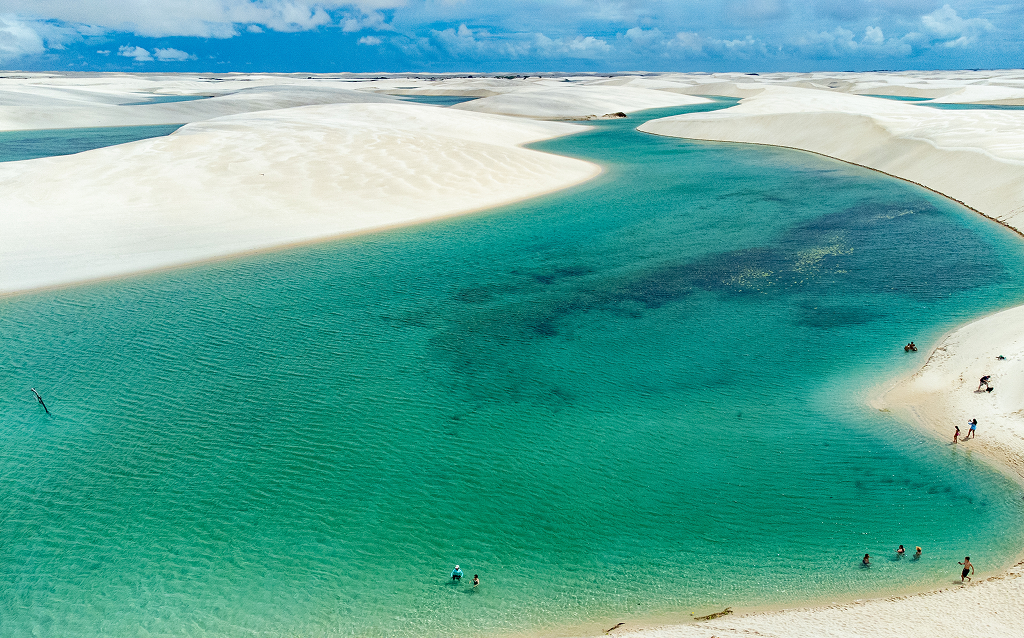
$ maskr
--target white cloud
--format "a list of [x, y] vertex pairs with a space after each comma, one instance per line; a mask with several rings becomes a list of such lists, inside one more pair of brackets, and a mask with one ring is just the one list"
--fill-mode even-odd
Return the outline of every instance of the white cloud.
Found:
[[749, 35], [742, 39], [727, 40], [723, 39], [709, 38], [695, 32], [678, 32], [676, 36], [665, 43], [665, 47], [670, 54], [682, 53], [686, 57], [721, 57], [733, 59], [748, 59], [757, 55], [767, 55], [767, 49], [765, 44]]
[[865, 30], [865, 34], [862, 39], [862, 43], [866, 45], [880, 45], [884, 43], [884, 35], [880, 27], [867, 26]]
[[982, 33], [994, 30], [992, 23], [985, 19], [980, 18], [962, 19], [953, 8], [946, 4], [941, 8], [929, 14], [922, 16], [921, 21], [926, 31], [943, 42], [938, 42], [937, 45], [948, 48], [960, 48], [965, 47], [975, 42]]
[[110, 50], [97, 50], [96, 53], [105, 56], [109, 56], [111, 52]]
[[237, 35], [240, 28], [248, 29], [252, 26], [287, 32], [310, 30], [333, 22], [330, 12], [354, 8], [366, 15], [380, 10], [403, 6], [407, 0], [95, 0], [73, 2], [55, 2], [51, 0], [0, 0], [0, 14], [9, 13], [78, 25], [91, 25], [105, 31], [123, 31], [146, 37], [191, 36], [211, 38], [225, 38]]
[[356, 14], [346, 14], [340, 23], [344, 32], [356, 32], [364, 29], [385, 30], [391, 30], [392, 26], [386, 23], [384, 15], [376, 10], [367, 14], [360, 13]]
[[160, 61], [183, 61], [196, 59], [196, 56], [190, 54], [184, 51], [172, 48], [155, 48], [153, 55]]
[[829, 31], [806, 33], [794, 40], [793, 45], [805, 56], [815, 58], [871, 57], [878, 57], [898, 55], [909, 55], [912, 51], [911, 45], [902, 39], [885, 39], [882, 28], [867, 26], [859, 43], [852, 31], [839, 27]]
[[381, 44], [382, 42], [381, 38], [374, 36], [365, 36], [358, 39], [358, 44], [362, 45], [375, 46]]
[[544, 57], [596, 58], [602, 57], [612, 51], [612, 47], [606, 41], [590, 36], [577, 36], [570, 40], [560, 38], [554, 39], [548, 37], [541, 33], [536, 33], [534, 40], [536, 52]]
[[164, 62], [193, 60], [197, 57], [182, 50], [171, 48], [155, 48], [152, 53], [143, 47], [125, 45], [120, 47], [117, 55], [131, 58], [138, 62], [147, 62], [155, 60]]
[[119, 48], [118, 55], [135, 59], [137, 62], [152, 61], [153, 58], [149, 51], [141, 47], [124, 45]]
[[29, 55], [39, 54], [45, 51], [44, 40], [31, 25], [12, 16], [0, 16], [0, 61], [5, 61]]

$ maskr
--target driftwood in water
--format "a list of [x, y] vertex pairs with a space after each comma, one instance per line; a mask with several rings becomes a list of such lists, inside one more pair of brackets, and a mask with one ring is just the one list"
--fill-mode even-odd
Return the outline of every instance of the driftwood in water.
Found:
[[698, 621], [704, 621], [709, 620], [728, 615], [733, 613], [731, 609], [727, 607], [723, 611], [715, 613], [710, 614], [705, 616], [693, 618]]
[[626, 623], [622, 622], [619, 622], [614, 626], [606, 631], [605, 633], [607, 634], [616, 629], [622, 626]]

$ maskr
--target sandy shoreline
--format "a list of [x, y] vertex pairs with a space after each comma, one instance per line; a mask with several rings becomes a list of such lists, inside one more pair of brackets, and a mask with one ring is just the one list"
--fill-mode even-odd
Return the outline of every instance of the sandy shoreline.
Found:
[[[719, 74], [509, 79], [316, 77], [304, 82], [288, 76], [179, 77], [26, 75], [26, 79], [0, 79], [0, 130], [175, 123], [191, 123], [174, 135], [69, 156], [0, 164], [0, 189], [6, 196], [0, 221], [0, 295], [125, 275], [475, 211], [561, 189], [594, 177], [601, 169], [593, 164], [523, 149], [523, 144], [583, 130], [579, 125], [551, 121], [699, 102], [697, 95], [724, 95], [745, 98], [738, 108], [653, 121], [640, 128], [655, 134], [799, 148], [872, 168], [919, 184], [961, 202], [1019, 232], [1024, 232], [1024, 112], [938, 111], [863, 95], [916, 95], [946, 102], [1024, 103], [1024, 71], [896, 74]], [[971, 416], [979, 419], [978, 438], [966, 444], [1024, 480], [1024, 310], [1024, 306], [993, 314], [952, 332], [932, 349], [923, 369], [893, 385], [874, 406], [903, 412], [945, 440]], [[768, 636], [977, 636], [1024, 635], [1024, 566], [963, 588], [810, 609], [757, 613], [631, 633], [627, 623], [612, 634], [653, 637]], [[388, 94], [478, 95], [484, 99], [455, 110], [399, 103]], [[215, 95], [190, 102], [132, 105], [149, 95]], [[997, 390], [991, 394], [974, 392], [981, 375], [991, 373]]]

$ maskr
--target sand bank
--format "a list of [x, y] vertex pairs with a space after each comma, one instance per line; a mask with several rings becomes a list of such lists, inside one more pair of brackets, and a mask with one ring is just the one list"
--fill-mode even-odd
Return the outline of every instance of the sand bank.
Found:
[[225, 117], [185, 126], [173, 135], [73, 155], [0, 164], [0, 192], [4, 193], [0, 251], [0, 292], [5, 293], [121, 275], [378, 228], [423, 221], [499, 205], [566, 187], [590, 178], [601, 170], [594, 164], [520, 148], [525, 143], [580, 131], [580, 126], [404, 104], [339, 104], [301, 107]]

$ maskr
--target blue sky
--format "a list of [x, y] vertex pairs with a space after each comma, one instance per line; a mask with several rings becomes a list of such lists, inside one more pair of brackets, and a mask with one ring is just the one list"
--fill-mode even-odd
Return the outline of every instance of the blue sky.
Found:
[[219, 72], [549, 71], [780, 71], [904, 69], [1017, 68], [1024, 66], [1024, 3], [993, 0], [619, 0], [355, 0], [0, 0], [0, 68], [24, 70]]

